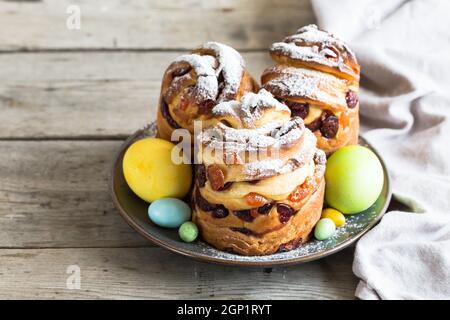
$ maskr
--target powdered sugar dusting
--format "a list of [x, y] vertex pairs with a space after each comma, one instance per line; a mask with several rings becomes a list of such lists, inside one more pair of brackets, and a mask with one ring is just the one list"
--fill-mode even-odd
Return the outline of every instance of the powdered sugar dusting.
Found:
[[343, 42], [335, 37], [330, 33], [320, 30], [315, 24], [311, 24], [300, 28], [297, 30], [296, 34], [290, 36], [285, 38], [289, 43], [292, 40], [297, 40], [297, 41], [301, 40], [306, 42], [319, 43], [323, 43], [329, 45], [329, 44], [334, 45], [340, 48], [343, 48]]
[[[265, 178], [279, 174], [291, 172], [297, 168], [306, 164], [312, 159], [316, 150], [316, 137], [310, 131], [306, 129], [301, 118], [294, 118], [283, 124], [272, 122], [256, 129], [235, 129], [219, 123], [216, 127], [204, 130], [197, 138], [199, 142], [204, 146], [205, 150], [215, 150], [221, 154], [223, 154], [225, 159], [232, 159], [243, 166], [243, 173], [249, 177], [256, 179]], [[300, 149], [288, 160], [283, 161], [276, 157], [272, 156], [263, 159], [246, 161], [245, 156], [246, 152], [254, 153], [258, 152], [263, 153], [270, 149], [272, 155], [276, 155], [282, 148], [288, 148], [301, 139], [303, 139]]]
[[286, 37], [283, 42], [277, 42], [272, 45], [271, 52], [277, 53], [291, 58], [292, 59], [320, 64], [339, 69], [340, 71], [352, 74], [351, 70], [346, 64], [342, 55], [343, 54], [351, 59], [356, 61], [355, 55], [346, 44], [329, 33], [318, 29], [317, 25], [309, 25], [298, 29], [296, 34]]
[[354, 58], [355, 58], [355, 55], [351, 49], [341, 40], [337, 38], [332, 34], [328, 32], [321, 30], [315, 24], [311, 24], [298, 29], [296, 34], [286, 38], [286, 39], [293, 38], [293, 39], [302, 40], [306, 42], [318, 42], [323, 43], [327, 45], [331, 45], [335, 46], [340, 49], [347, 51], [348, 54]]
[[[218, 81], [216, 76], [216, 72], [214, 68], [215, 62], [210, 56], [201, 56], [197, 54], [191, 54], [187, 55], [183, 55], [175, 59], [174, 63], [184, 62], [189, 64], [194, 70], [197, 76], [197, 84], [194, 89], [194, 95], [199, 103], [200, 102], [209, 99], [216, 99], [218, 92]], [[176, 91], [177, 85], [175, 80], [172, 86]], [[189, 74], [185, 74], [184, 76], [189, 76]]]
[[177, 62], [185, 62], [191, 65], [192, 67], [195, 71], [196, 72], [197, 76], [215, 76], [215, 71], [213, 67], [214, 63], [213, 59], [212, 61], [208, 56], [203, 56], [196, 54], [189, 54], [187, 55], [183, 55], [178, 57], [174, 60], [175, 64]]
[[212, 110], [212, 115], [216, 117], [225, 116], [240, 117], [241, 106], [241, 102], [234, 100], [230, 100], [232, 101], [222, 102], [216, 105]]
[[[313, 133], [309, 130], [306, 130], [304, 140], [303, 139], [302, 151], [296, 154], [292, 159], [292, 160], [297, 163], [292, 163], [291, 165], [293, 168], [296, 164], [301, 166], [307, 163], [308, 163], [309, 160], [313, 158], [315, 153], [318, 149], [316, 147], [317, 139]], [[281, 171], [284, 173], [291, 171], [293, 171], [288, 167]]]
[[[281, 94], [285, 96], [298, 96], [311, 98], [314, 97], [319, 86], [321, 80], [317, 77], [313, 77], [303, 76], [300, 74], [290, 73], [286, 70], [280, 69], [281, 73], [280, 77], [271, 80], [265, 85], [277, 87]], [[295, 72], [295, 68], [288, 68]]]
[[216, 74], [217, 76], [222, 72], [224, 79], [225, 85], [221, 94], [218, 98], [219, 102], [227, 100], [231, 97], [235, 96], [239, 88], [243, 74], [245, 65], [241, 55], [234, 49], [226, 45], [216, 42], [207, 42], [198, 49], [205, 49], [214, 51], [219, 62], [219, 65], [216, 70]]
[[314, 62], [332, 67], [338, 67], [339, 63], [333, 60], [329, 60], [325, 57], [325, 53], [321, 53], [318, 46], [304, 47], [298, 46], [294, 43], [277, 42], [272, 44], [271, 51], [278, 52], [291, 58], [309, 62]]
[[[216, 42], [208, 42], [198, 48], [191, 54], [183, 55], [175, 59], [172, 65], [175, 66], [180, 63], [185, 63], [191, 66], [197, 76], [196, 83], [192, 91], [193, 96], [198, 104], [207, 100], [220, 101], [225, 101], [234, 98], [240, 86], [245, 67], [244, 62], [241, 56], [237, 51], [230, 47]], [[184, 78], [190, 77], [189, 73], [174, 78], [168, 91], [173, 92], [177, 91]]]
[[264, 89], [262, 89], [257, 93], [248, 92], [241, 98], [241, 102], [233, 101], [223, 102], [215, 106], [212, 111], [213, 116], [219, 117], [222, 116], [229, 116], [240, 119], [244, 124], [246, 128], [250, 128], [254, 126], [255, 121], [259, 120], [262, 116], [264, 111], [268, 109], [273, 109], [279, 112], [285, 112], [290, 114], [290, 109], [285, 105], [281, 103], [273, 97], [271, 93]]
[[207, 129], [199, 136], [201, 143], [215, 149], [233, 152], [237, 152], [257, 150], [261, 148], [268, 148], [279, 149], [283, 147], [288, 147], [302, 137], [306, 130], [302, 118], [295, 118], [283, 124], [273, 122], [269, 123], [259, 128], [253, 129], [238, 129], [232, 128], [220, 123], [214, 128]]
[[284, 164], [282, 160], [276, 159], [271, 160], [266, 160], [255, 162], [250, 163], [246, 165], [244, 171], [248, 176], [262, 178], [260, 177], [264, 177], [273, 176], [279, 174]]
[[264, 88], [268, 89], [276, 95], [286, 97], [301, 97], [322, 102], [329, 105], [333, 105], [346, 106], [345, 96], [342, 88], [346, 87], [345, 83], [340, 79], [329, 74], [309, 69], [280, 66], [275, 66], [266, 70], [267, 74], [273, 72], [279, 74], [279, 76], [272, 79], [264, 84]]

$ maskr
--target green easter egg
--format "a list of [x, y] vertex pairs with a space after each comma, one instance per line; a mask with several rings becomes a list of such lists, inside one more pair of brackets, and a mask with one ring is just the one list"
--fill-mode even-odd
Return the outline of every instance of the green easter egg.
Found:
[[185, 242], [191, 242], [195, 240], [197, 238], [198, 234], [198, 227], [192, 222], [188, 221], [188, 222], [183, 223], [180, 227], [178, 232], [181, 239]]
[[326, 201], [330, 206], [346, 214], [358, 213], [367, 209], [376, 201], [382, 190], [384, 179], [383, 168], [377, 156], [369, 149], [365, 147], [355, 145], [343, 147], [331, 155], [327, 162], [327, 166], [325, 175], [326, 183], [326, 191], [325, 195]]
[[318, 221], [315, 227], [314, 234], [315, 238], [319, 240], [325, 240], [331, 237], [334, 233], [336, 229], [335, 223], [329, 218], [323, 218]]

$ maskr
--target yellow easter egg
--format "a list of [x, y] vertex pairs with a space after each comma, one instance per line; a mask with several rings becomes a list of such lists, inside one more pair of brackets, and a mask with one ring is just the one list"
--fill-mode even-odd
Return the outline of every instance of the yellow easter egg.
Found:
[[[127, 150], [123, 159], [123, 171], [126, 182], [133, 192], [142, 199], [148, 202], [152, 202], [158, 199], [167, 197], [176, 198], [183, 198], [189, 191], [192, 180], [192, 174], [191, 165], [186, 163], [176, 164], [172, 159], [172, 149], [177, 147], [169, 141], [156, 138], [147, 138], [134, 142]], [[174, 153], [179, 154], [179, 152]]]
[[332, 220], [336, 226], [336, 227], [340, 227], [344, 225], [346, 220], [344, 215], [340, 212], [339, 211], [332, 208], [327, 208], [322, 211], [321, 219], [322, 218], [328, 218]]

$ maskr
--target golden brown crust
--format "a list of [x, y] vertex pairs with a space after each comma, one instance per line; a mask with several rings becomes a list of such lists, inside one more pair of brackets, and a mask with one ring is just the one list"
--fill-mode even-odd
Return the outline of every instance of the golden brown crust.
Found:
[[186, 129], [192, 134], [194, 127], [194, 121], [199, 120], [206, 121], [211, 118], [211, 110], [218, 102], [239, 99], [246, 92], [252, 92], [258, 90], [258, 85], [245, 68], [242, 57], [232, 48], [216, 42], [209, 42], [196, 49], [190, 54], [178, 57], [167, 69], [163, 78], [158, 108], [157, 118], [158, 136], [169, 141], [173, 130], [181, 128]]
[[230, 212], [226, 218], [219, 219], [212, 217], [211, 212], [206, 212], [195, 206], [193, 212], [193, 220], [199, 227], [201, 235], [206, 242], [221, 250], [230, 251], [243, 255], [266, 255], [281, 251], [291, 250], [307, 240], [316, 223], [320, 218], [322, 209], [325, 183], [322, 177], [317, 188], [306, 201], [300, 209], [285, 223], [281, 223], [275, 205], [268, 214], [264, 215], [258, 214], [253, 222], [247, 222], [243, 221]]
[[347, 116], [348, 120], [348, 125], [344, 126], [340, 126], [338, 131], [336, 137], [332, 139], [328, 139], [321, 134], [319, 130], [316, 130], [314, 133], [317, 139], [317, 147], [325, 151], [328, 155], [341, 148], [348, 145], [354, 145], [358, 144], [359, 126], [359, 103], [358, 106], [353, 109], [351, 109]]
[[271, 93], [263, 89], [256, 93], [250, 92], [245, 93], [241, 98], [240, 101], [233, 100], [220, 103], [215, 106], [212, 111], [211, 127], [220, 123], [235, 129], [251, 129], [260, 128], [270, 123], [284, 123], [290, 120], [291, 114], [290, 109], [284, 104], [275, 99]]
[[[214, 165], [223, 172], [226, 181], [249, 181], [266, 178], [285, 173], [291, 172], [299, 167], [306, 165], [316, 152], [316, 139], [312, 133], [304, 127], [303, 121], [299, 118], [295, 118], [281, 125], [272, 122], [268, 127], [251, 130], [237, 130], [220, 124], [216, 127], [205, 130], [198, 138], [201, 146], [197, 159], [206, 165]], [[260, 147], [261, 143], [265, 143], [265, 147]]]
[[174, 129], [178, 129], [175, 127], [171, 126], [168, 122], [167, 118], [162, 115], [161, 108], [161, 104], [162, 102], [160, 97], [160, 101], [158, 105], [157, 112], [156, 122], [157, 126], [157, 137], [160, 138], [170, 141], [171, 139], [171, 135]]
[[[281, 100], [289, 100], [294, 102], [315, 104], [323, 108], [327, 108], [331, 110], [339, 111], [348, 109], [345, 96], [347, 91], [350, 89], [346, 80], [340, 79], [332, 75], [315, 70], [300, 68], [284, 65], [278, 65], [268, 68], [264, 71], [261, 78], [265, 89]], [[357, 91], [357, 87], [352, 90]]]
[[247, 93], [238, 101], [222, 102], [212, 109], [212, 113], [216, 123], [197, 137], [197, 142], [199, 146], [198, 159], [201, 163], [196, 170], [196, 180], [193, 195], [193, 219], [199, 226], [203, 239], [217, 248], [247, 255], [259, 255], [268, 254], [281, 250], [290, 250], [304, 242], [320, 216], [323, 200], [324, 177], [326, 158], [325, 153], [316, 147], [316, 138], [312, 132], [306, 128], [301, 117], [291, 118], [289, 108], [275, 99], [268, 91], [263, 89], [256, 93]]
[[[297, 34], [285, 38], [283, 42], [274, 43], [271, 49], [271, 55], [277, 65], [266, 69], [262, 76], [262, 82], [263, 88], [272, 93], [275, 97], [289, 106], [293, 116], [297, 115], [296, 110], [305, 121], [307, 127], [313, 131], [317, 139], [318, 147], [330, 154], [341, 147], [352, 144], [356, 144], [358, 140], [359, 124], [358, 114], [359, 108], [358, 97], [360, 68], [354, 55], [344, 43], [332, 35], [313, 26], [307, 26], [298, 30]], [[315, 110], [314, 117], [308, 117], [311, 113], [311, 109]]]
[[301, 68], [309, 68], [334, 75], [352, 82], [359, 82], [360, 67], [354, 54], [346, 44], [332, 34], [319, 29], [314, 25], [309, 25], [299, 29], [296, 34], [287, 37], [281, 42], [274, 43], [271, 48], [271, 57], [280, 64], [286, 64]]

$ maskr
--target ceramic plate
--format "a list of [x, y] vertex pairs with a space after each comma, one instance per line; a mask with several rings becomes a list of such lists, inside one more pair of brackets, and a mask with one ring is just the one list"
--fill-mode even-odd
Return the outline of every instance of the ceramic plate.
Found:
[[338, 228], [334, 236], [324, 241], [311, 240], [298, 248], [292, 251], [264, 256], [242, 256], [217, 250], [201, 240], [190, 243], [185, 243], [180, 240], [176, 229], [164, 229], [153, 224], [149, 219], [147, 214], [148, 204], [136, 196], [127, 185], [122, 170], [122, 159], [127, 148], [135, 141], [147, 137], [155, 137], [155, 125], [151, 124], [147, 127], [138, 131], [127, 139], [121, 147], [114, 160], [110, 180], [110, 190], [115, 205], [128, 224], [144, 237], [162, 247], [179, 254], [199, 260], [216, 263], [246, 266], [269, 266], [293, 264], [315, 260], [337, 252], [353, 243], [375, 225], [386, 211], [391, 197], [390, 180], [385, 164], [379, 154], [362, 138], [359, 143], [372, 149], [377, 155], [383, 165], [384, 175], [384, 186], [378, 199], [370, 208], [360, 213], [346, 216], [346, 222], [345, 226]]

